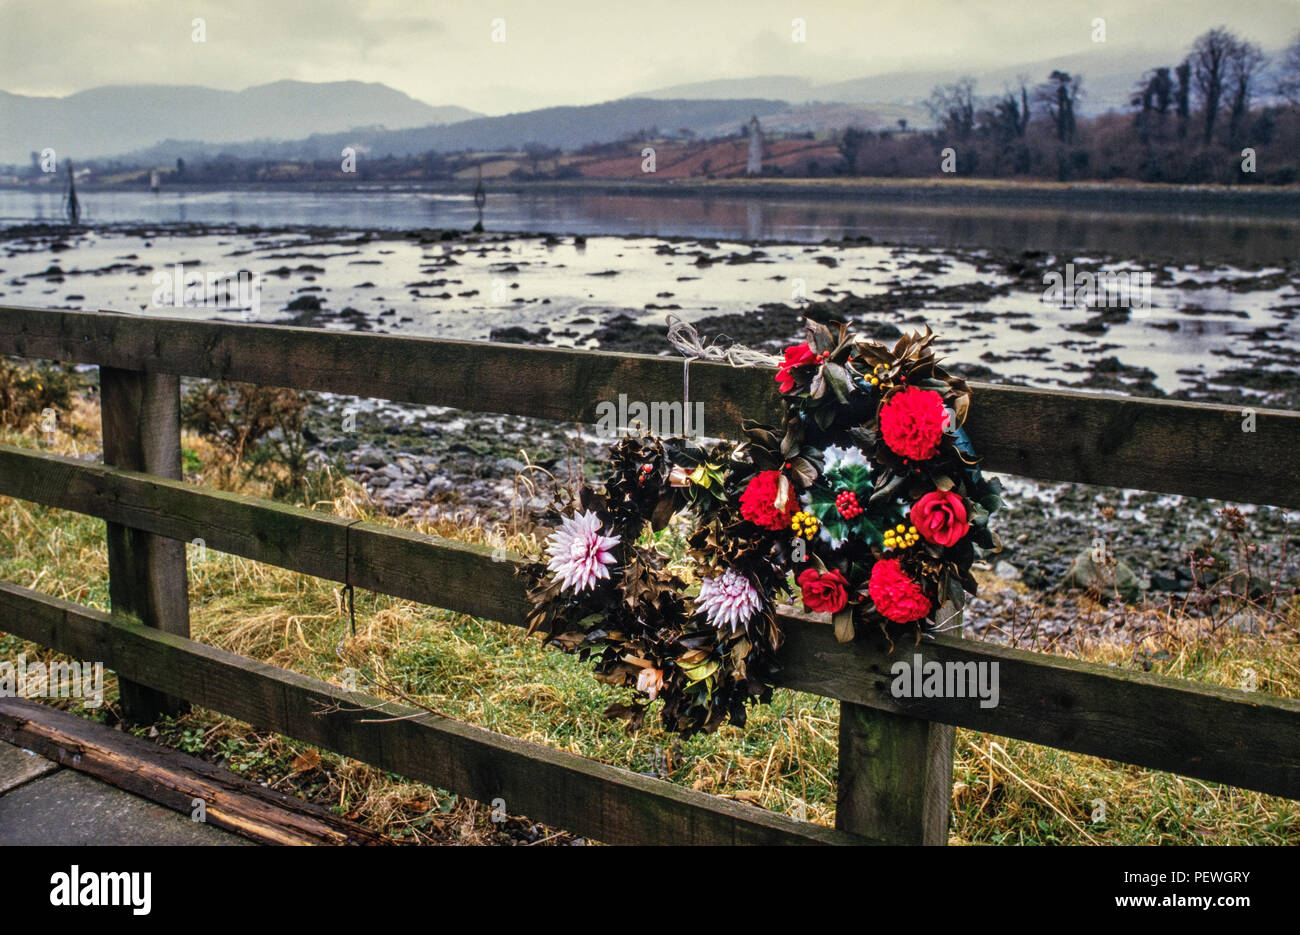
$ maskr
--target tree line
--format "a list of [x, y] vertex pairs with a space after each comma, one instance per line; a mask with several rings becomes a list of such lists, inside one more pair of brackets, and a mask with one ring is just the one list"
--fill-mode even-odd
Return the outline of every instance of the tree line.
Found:
[[840, 137], [841, 171], [856, 175], [911, 176], [945, 173], [989, 177], [1027, 176], [1063, 180], [1125, 178], [1153, 182], [1292, 183], [1300, 180], [1300, 33], [1273, 63], [1256, 43], [1219, 26], [1198, 37], [1180, 63], [1153, 67], [1136, 79], [1126, 113], [1110, 113], [1087, 119], [1078, 114], [1086, 93], [1083, 76], [1054, 69], [1045, 81], [1032, 86], [1026, 77], [992, 97], [979, 97], [973, 77], [935, 87], [925, 104], [936, 128], [923, 132], [845, 130]]

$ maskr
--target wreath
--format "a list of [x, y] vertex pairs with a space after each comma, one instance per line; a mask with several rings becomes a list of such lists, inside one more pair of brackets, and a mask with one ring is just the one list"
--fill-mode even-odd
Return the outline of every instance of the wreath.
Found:
[[[863, 630], [916, 640], [956, 619], [966, 594], [978, 592], [971, 564], [1001, 547], [988, 519], [1001, 503], [999, 481], [984, 477], [963, 427], [971, 398], [969, 386], [940, 367], [932, 349], [933, 333], [904, 335], [892, 348], [849, 334], [847, 325], [805, 322], [805, 340], [786, 349], [776, 375], [785, 410], [781, 426], [744, 423], [744, 441], [696, 446], [684, 438], [628, 437], [614, 445], [602, 484], [585, 484], [557, 506], [544, 557], [520, 568], [528, 583], [528, 631], [543, 633], [545, 642], [593, 661], [597, 679], [636, 690], [630, 701], [611, 705], [605, 714], [641, 725], [651, 702], [661, 701], [663, 727], [686, 734], [745, 723], [747, 703], [769, 702], [783, 638], [777, 606], [797, 599], [808, 612], [828, 616], [838, 640], [847, 641]], [[680, 553], [670, 560], [663, 547], [676, 542]]]

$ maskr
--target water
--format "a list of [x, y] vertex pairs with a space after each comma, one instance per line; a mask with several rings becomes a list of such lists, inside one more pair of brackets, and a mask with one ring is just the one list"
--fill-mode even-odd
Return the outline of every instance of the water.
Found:
[[[1108, 254], [1117, 257], [1199, 263], [1212, 261], [1251, 266], [1284, 262], [1300, 256], [1300, 219], [1181, 212], [1133, 213], [1117, 204], [1116, 210], [1081, 210], [888, 202], [868, 199], [844, 200], [742, 197], [733, 195], [679, 197], [568, 192], [489, 192], [483, 220], [489, 230], [676, 237], [807, 242], [866, 236], [883, 243], [930, 247], [1030, 248], [1062, 253]], [[311, 225], [357, 229], [470, 228], [478, 218], [471, 194], [378, 188], [346, 190], [248, 190], [88, 191], [82, 197], [86, 223], [235, 223], [268, 227]], [[0, 224], [62, 220], [62, 191], [0, 189]]]
[[[293, 322], [285, 306], [304, 295], [316, 295], [330, 310], [356, 309], [374, 331], [487, 341], [498, 328], [549, 329], [549, 344], [590, 348], [594, 331], [618, 313], [644, 323], [663, 323], [670, 311], [690, 321], [721, 314], [742, 315], [767, 303], [791, 303], [796, 282], [810, 298], [893, 295], [908, 287], [1012, 286], [1010, 293], [994, 299], [951, 297], [912, 307], [903, 302], [872, 317], [908, 330], [921, 318], [940, 333], [939, 350], [967, 363], [989, 363], [1001, 374], [1042, 386], [1069, 386], [1086, 374], [1092, 360], [1108, 355], [1151, 369], [1156, 385], [1167, 391], [1188, 387], [1246, 361], [1263, 370], [1281, 366], [1262, 348], [1276, 344], [1284, 353], [1300, 346], [1300, 333], [1291, 310], [1299, 296], [1295, 280], [1231, 287], [1248, 274], [1222, 269], [1175, 267], [1169, 284], [1152, 288], [1151, 307], [1094, 335], [1072, 331], [1092, 313], [1045, 302], [1041, 287], [1025, 288], [982, 264], [980, 255], [922, 254], [911, 248], [851, 244], [826, 247], [795, 244], [765, 245], [758, 260], [733, 265], [727, 258], [749, 255], [749, 247], [735, 241], [666, 243], [655, 237], [592, 236], [586, 243], [530, 237], [487, 242], [459, 241], [423, 243], [405, 237], [357, 242], [356, 231], [342, 230], [323, 239], [299, 233], [259, 236], [175, 229], [161, 232], [91, 231], [63, 239], [64, 249], [51, 254], [44, 238], [1, 241], [0, 304], [115, 310], [167, 316], [248, 320], [244, 309], [181, 305], [158, 297], [159, 284], [184, 280], [182, 269], [207, 276], [249, 271], [261, 284], [258, 321]], [[324, 315], [320, 325], [351, 329], [355, 318]], [[701, 253], [715, 259], [703, 267], [696, 262]]]

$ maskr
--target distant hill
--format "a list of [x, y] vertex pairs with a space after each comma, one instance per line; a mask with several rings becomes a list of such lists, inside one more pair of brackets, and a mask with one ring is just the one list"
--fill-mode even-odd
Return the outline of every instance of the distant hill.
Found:
[[845, 81], [819, 84], [793, 76], [764, 76], [683, 84], [645, 92], [641, 97], [682, 99], [775, 96], [797, 106], [816, 102], [858, 105], [901, 116], [924, 114], [919, 108], [936, 85], [952, 82], [964, 74], [977, 78], [977, 93], [983, 97], [997, 94], [1015, 83], [1018, 75], [1026, 76], [1031, 87], [1045, 80], [1054, 68], [1083, 75], [1084, 100], [1080, 111], [1087, 116], [1126, 108], [1130, 93], [1145, 70], [1162, 65], [1174, 66], [1186, 56], [1187, 49], [1145, 49], [1099, 43], [1086, 51], [1071, 55], [1004, 66], [995, 69], [961, 68], [884, 73]]
[[144, 149], [167, 139], [195, 139], [217, 144], [267, 139], [285, 140], [361, 127], [404, 128], [448, 123], [480, 116], [475, 112], [457, 106], [435, 107], [379, 83], [279, 81], [234, 92], [195, 86], [141, 85], [104, 86], [63, 97], [31, 97], [0, 92], [0, 163], [27, 164], [31, 152], [52, 146], [60, 155], [74, 158], [105, 157]]
[[788, 110], [784, 101], [759, 99], [717, 100], [668, 100], [626, 99], [587, 106], [556, 107], [494, 117], [479, 117], [451, 124], [399, 130], [364, 129], [312, 135], [304, 139], [280, 142], [270, 141], [225, 145], [172, 140], [129, 154], [126, 159], [138, 162], [168, 163], [180, 157], [190, 160], [210, 158], [222, 153], [245, 158], [295, 159], [338, 159], [343, 147], [356, 147], [358, 154], [408, 156], [436, 150], [440, 152], [514, 150], [532, 143], [572, 151], [588, 144], [613, 142], [647, 130], [669, 133], [684, 129], [699, 135], [735, 134], [751, 115], [762, 117]]

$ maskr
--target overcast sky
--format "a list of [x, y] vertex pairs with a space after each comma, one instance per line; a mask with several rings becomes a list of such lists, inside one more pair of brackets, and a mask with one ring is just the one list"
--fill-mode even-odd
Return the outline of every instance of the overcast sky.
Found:
[[[1269, 48], [1278, 48], [1300, 29], [1300, 0], [839, 0], [463, 0], [0, 0], [0, 89], [23, 94], [62, 95], [106, 84], [195, 84], [233, 90], [281, 79], [379, 81], [433, 105], [455, 104], [494, 114], [560, 104], [587, 104], [685, 82], [779, 73], [831, 82], [897, 70], [949, 69], [976, 70], [1082, 52], [1092, 47], [1093, 19], [1103, 17], [1109, 47], [1179, 48], [1210, 27], [1223, 23]], [[193, 18], [205, 19], [206, 43], [192, 42]], [[791, 41], [795, 17], [806, 22], [806, 43]], [[493, 20], [505, 20], [505, 42], [492, 42]]]

